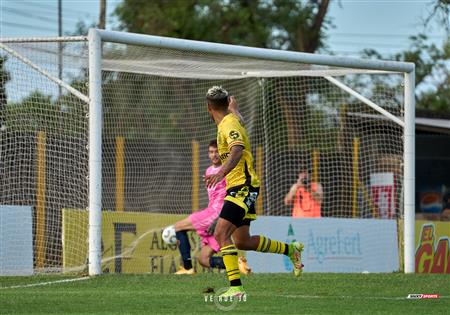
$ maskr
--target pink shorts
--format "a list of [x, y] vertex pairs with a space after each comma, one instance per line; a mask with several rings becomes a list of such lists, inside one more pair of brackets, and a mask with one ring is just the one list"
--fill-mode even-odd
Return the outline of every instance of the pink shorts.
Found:
[[189, 216], [189, 218], [197, 233], [201, 238], [202, 242], [202, 246], [208, 245], [216, 252], [220, 251], [220, 247], [213, 235], [208, 235], [207, 230], [214, 220], [218, 217], [220, 210], [219, 211], [209, 208], [207, 208], [200, 211], [195, 212]]

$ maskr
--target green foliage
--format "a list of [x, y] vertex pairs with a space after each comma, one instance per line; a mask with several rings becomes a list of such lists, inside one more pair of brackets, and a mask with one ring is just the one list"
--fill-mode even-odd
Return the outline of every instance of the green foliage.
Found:
[[450, 77], [446, 76], [448, 77], [443, 81], [445, 82], [440, 83], [435, 91], [428, 91], [421, 94], [417, 102], [417, 107], [422, 109], [426, 109], [438, 112], [445, 112], [450, 113]]
[[75, 26], [75, 30], [71, 32], [66, 32], [65, 34], [68, 36], [87, 36], [88, 34], [89, 28], [97, 27], [95, 22], [92, 22], [88, 24], [84, 21], [83, 20], [79, 20], [76, 24]]
[[270, 20], [271, 24], [269, 24], [272, 29], [271, 33], [273, 37], [273, 42], [272, 47], [277, 48], [307, 52], [312, 53], [325, 46], [325, 41], [326, 37], [325, 32], [328, 28], [332, 27], [331, 18], [327, 17], [326, 14], [328, 9], [329, 1], [307, 1], [285, 0], [275, 0], [270, 7]]
[[179, 0], [170, 1], [160, 0], [155, 1], [135, 0], [124, 0], [116, 9], [115, 13], [121, 21], [121, 28], [128, 31], [133, 32], [189, 39], [260, 47], [289, 49], [309, 52], [313, 52], [324, 45], [324, 29], [331, 26], [331, 19], [326, 17], [329, 0], [318, 1], [278, 0], [273, 1], [255, 0]]
[[5, 115], [5, 123], [6, 121], [8, 131], [23, 131], [49, 131], [54, 129], [57, 119], [50, 95], [45, 95], [38, 91], [35, 91], [25, 98], [19, 103], [10, 103], [6, 106]]
[[[188, 0], [158, 1], [126, 0], [117, 7], [115, 14], [120, 18], [122, 28], [132, 32], [145, 33], [189, 39], [262, 47], [294, 49], [308, 51], [314, 51], [323, 46], [323, 28], [331, 25], [330, 20], [325, 18], [328, 7], [328, 0], [302, 2], [294, 0], [259, 1], [239, 0]], [[195, 138], [203, 131], [198, 129], [201, 123], [183, 119], [190, 116], [195, 107], [194, 100], [184, 97], [185, 91], [194, 91], [192, 80], [170, 79], [145, 75], [110, 72], [104, 72], [103, 84], [104, 130], [105, 137], [120, 135], [132, 138], [140, 134], [150, 138], [159, 139], [170, 137], [190, 139]], [[36, 90], [20, 102], [6, 104], [6, 96], [0, 98], [4, 102], [5, 116], [9, 130], [58, 132], [65, 133], [81, 132], [83, 124], [82, 120], [86, 121], [87, 106], [70, 94], [66, 93], [55, 99]], [[83, 93], [87, 94], [86, 75], [82, 74], [70, 84]], [[88, 25], [80, 21], [71, 35], [87, 35]], [[121, 54], [125, 57], [131, 51], [113, 51], [109, 48], [104, 51], [104, 56]], [[156, 116], [161, 128], [148, 128], [148, 122], [154, 121]], [[3, 70], [1, 83], [5, 84], [10, 77]], [[167, 84], [174, 86], [174, 90], [167, 89]], [[201, 119], [210, 120], [205, 110], [205, 116]], [[180, 104], [176, 108], [167, 104]], [[0, 83], [0, 94], [4, 91]]]
[[[391, 56], [384, 57], [375, 50], [363, 50], [363, 57], [381, 59], [389, 59], [398, 61], [411, 62], [415, 63], [416, 99], [416, 108], [430, 110], [436, 112], [450, 112], [450, 66], [448, 61], [450, 58], [450, 37], [443, 43], [441, 47], [429, 43], [427, 35], [423, 34], [417, 34], [419, 35], [410, 37], [411, 45], [409, 49]], [[380, 88], [388, 88], [388, 82], [378, 82]]]
[[[198, 107], [199, 94], [188, 98], [184, 96], [188, 90], [191, 96], [193, 92], [199, 90], [194, 88], [195, 81], [190, 79], [168, 78], [145, 75], [110, 72], [106, 72], [103, 83], [104, 125], [104, 135], [113, 139], [116, 135], [122, 135], [129, 139], [140, 137], [155, 139], [175, 138], [188, 140], [189, 142], [200, 134], [199, 128], [205, 125], [205, 121], [195, 121], [184, 118], [193, 116], [194, 107]], [[207, 121], [207, 125], [211, 124], [205, 107], [203, 119]]]
[[432, 72], [438, 70], [446, 68], [446, 61], [450, 58], [449, 47], [450, 43], [448, 40], [441, 49], [434, 44], [428, 44], [428, 37], [424, 34], [419, 34], [416, 36], [410, 36], [411, 46], [409, 50], [397, 54], [393, 56], [395, 60], [415, 63], [416, 67], [416, 84], [417, 86], [423, 82], [428, 76], [432, 75]]
[[[80, 105], [81, 103], [76, 97], [70, 94], [64, 95], [54, 101], [50, 95], [44, 95], [39, 91], [35, 91], [17, 103], [11, 102], [5, 106], [4, 114], [5, 124], [8, 132], [34, 132], [43, 131], [49, 134], [61, 134], [70, 135], [77, 134], [81, 135], [86, 133], [86, 119], [87, 105]], [[74, 86], [78, 86], [75, 82]]]
[[[448, 61], [450, 58], [450, 0], [435, 0], [430, 3], [431, 7], [426, 18], [423, 23], [425, 28], [429, 27], [434, 18], [439, 25], [445, 29], [448, 38], [443, 42], [442, 46], [437, 46], [429, 43], [427, 35], [423, 33], [410, 37], [411, 45], [409, 49], [393, 56], [389, 56], [388, 59], [394, 59], [400, 61], [413, 62], [416, 66], [415, 72], [416, 76], [416, 108], [428, 110], [437, 113], [446, 113], [450, 112], [450, 65]], [[367, 55], [381, 57], [377, 52], [372, 51]]]
[[448, 62], [450, 58], [450, 36], [447, 40], [441, 47], [427, 43], [428, 38], [424, 33], [411, 37], [412, 44], [410, 49], [404, 52], [395, 55], [395, 60], [401, 61], [414, 62], [416, 66], [416, 85], [418, 89], [424, 91], [417, 94], [416, 108], [427, 109], [438, 112], [442, 111], [450, 111], [450, 68]]

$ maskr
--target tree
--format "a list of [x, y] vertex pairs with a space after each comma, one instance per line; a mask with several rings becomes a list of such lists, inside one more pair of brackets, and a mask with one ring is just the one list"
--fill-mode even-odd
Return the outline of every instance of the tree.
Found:
[[[142, 33], [180, 38], [259, 47], [294, 50], [312, 53], [323, 47], [325, 38], [324, 30], [331, 26], [331, 20], [326, 15], [329, 5], [329, 0], [312, 0], [308, 1], [290, 0], [276, 0], [272, 1], [258, 0], [180, 0], [168, 1], [162, 0], [154, 1], [132, 0], [126, 0], [117, 7], [115, 13], [121, 22], [121, 28], [130, 32]], [[306, 136], [306, 125], [294, 123], [296, 119], [305, 120], [308, 114], [307, 97], [308, 89], [314, 78], [302, 78], [290, 82], [303, 88], [294, 89], [300, 94], [290, 98], [285, 95], [277, 94], [278, 103], [284, 116], [286, 123], [288, 143], [290, 147], [294, 146], [302, 136]], [[267, 80], [266, 93], [272, 93], [274, 89], [286, 83], [281, 79]], [[186, 125], [184, 129], [191, 130]], [[191, 107], [191, 103], [184, 107]]]
[[446, 112], [450, 112], [450, 68], [448, 65], [448, 61], [450, 58], [450, 0], [437, 0], [432, 4], [432, 8], [431, 12], [424, 22], [424, 26], [427, 27], [430, 25], [433, 18], [437, 18], [439, 27], [444, 27], [447, 35], [447, 39], [443, 44], [441, 49], [436, 49], [436, 47], [429, 47], [432, 65], [427, 67], [430, 71], [429, 76], [437, 75], [440, 79], [435, 85], [435, 89], [426, 91], [420, 94], [417, 104], [418, 104], [418, 108], [430, 109], [441, 113]]
[[100, 10], [99, 19], [98, 28], [103, 29], [105, 29], [106, 23], [106, 11], [107, 1], [105, 0], [100, 0]]
[[447, 35], [450, 35], [450, 1], [448, 0], [434, 0], [434, 2], [430, 4], [432, 5], [431, 13], [426, 17], [424, 21], [424, 25], [425, 27], [429, 26], [434, 17], [438, 19], [438, 25], [445, 28]]
[[[383, 56], [375, 50], [369, 49], [363, 51], [363, 57], [411, 62], [415, 63], [416, 103], [416, 109], [430, 111], [440, 114], [450, 111], [450, 67], [448, 61], [450, 58], [450, 0], [436, 0], [430, 4], [432, 7], [430, 12], [423, 22], [424, 31], [410, 38], [411, 43], [409, 49], [394, 55], [387, 56]], [[444, 27], [447, 34], [447, 38], [440, 46], [430, 43], [428, 37], [425, 33], [430, 26], [434, 18], [438, 20], [439, 27]], [[386, 84], [379, 85], [386, 87]]]
[[171, 1], [161, 0], [154, 1], [134, 0], [125, 0], [116, 8], [115, 13], [121, 21], [120, 27], [125, 31], [181, 38], [269, 48], [275, 48], [288, 49], [307, 52], [314, 52], [324, 45], [324, 30], [331, 25], [331, 20], [326, 15], [329, 5], [329, 0], [312, 0], [308, 1], [290, 0], [276, 0], [272, 1], [256, 0], [175, 0]]
[[270, 9], [271, 23], [269, 26], [276, 32], [273, 37], [272, 48], [278, 48], [313, 53], [324, 46], [325, 30], [331, 26], [331, 20], [326, 16], [329, 5], [329, 0], [317, 1], [306, 1], [279, 0], [274, 2]]
[[96, 23], [95, 22], [91, 22], [90, 24], [85, 23], [83, 20], [79, 20], [76, 24], [75, 26], [75, 30], [71, 32], [66, 32], [65, 35], [68, 36], [87, 36], [89, 31], [89, 28], [94, 28], [96, 27]]
[[[120, 22], [121, 29], [130, 32], [222, 43], [266, 48], [283, 49], [313, 53], [325, 46], [325, 30], [333, 25], [327, 14], [330, 0], [171, 0], [155, 0], [151, 1], [137, 0], [125, 0], [117, 8], [115, 12]], [[309, 77], [281, 78], [274, 77], [259, 81], [262, 85], [256, 84], [252, 87], [257, 97], [272, 100], [275, 110], [265, 111], [260, 108], [254, 111], [260, 115], [255, 121], [264, 125], [267, 130], [263, 144], [273, 152], [265, 161], [268, 165], [276, 165], [276, 157], [286, 153], [305, 153], [313, 146], [318, 146], [318, 141], [311, 140], [317, 135], [308, 134], [308, 117], [317, 116], [309, 104], [308, 97], [313, 93], [317, 93], [317, 78]], [[168, 107], [161, 104], [151, 103], [154, 109], [163, 120], [169, 118], [169, 122], [177, 132], [188, 141], [196, 136], [196, 123], [184, 118], [190, 116], [189, 111], [199, 105], [193, 103], [192, 98], [185, 96], [187, 91], [196, 90], [190, 87], [196, 83], [192, 80], [176, 78], [165, 79], [164, 84], [172, 84], [171, 94], [163, 95], [170, 105], [170, 99], [179, 104], [176, 108]], [[123, 84], [134, 90], [133, 105], [124, 103], [125, 108], [142, 109], [141, 117], [151, 110], [145, 104], [144, 90], [157, 95], [168, 89], [158, 85], [158, 81], [150, 85], [147, 81], [155, 79], [148, 76], [141, 83], [139, 75], [133, 74], [134, 84]], [[107, 102], [113, 106], [121, 108], [117, 103], [120, 98], [111, 97]], [[120, 88], [111, 88], [116, 84], [110, 81], [111, 90], [119, 94]], [[274, 182], [268, 176], [267, 183]], [[263, 104], [256, 100], [253, 104]], [[168, 132], [167, 127], [160, 132]], [[290, 93], [284, 93], [289, 89]]]
[[7, 56], [0, 56], [0, 128], [2, 128], [4, 124], [4, 111], [5, 113], [7, 103], [6, 84], [10, 79], [10, 77], [9, 73], [5, 70], [5, 65], [7, 61]]
[[[412, 62], [415, 64], [416, 99], [416, 108], [442, 113], [450, 111], [450, 68], [448, 64], [450, 57], [450, 37], [439, 47], [428, 42], [428, 38], [424, 33], [419, 35], [410, 37], [411, 44], [408, 50], [389, 56], [383, 56], [375, 50], [363, 50], [363, 56], [366, 57], [380, 59], [387, 59], [399, 61]], [[380, 86], [387, 87], [386, 83], [380, 83]]]
[[443, 44], [441, 49], [433, 44], [426, 44], [427, 36], [422, 34], [418, 34], [420, 35], [411, 37], [413, 44], [411, 50], [395, 55], [396, 60], [415, 62], [416, 66], [416, 85], [418, 89], [416, 107], [419, 109], [423, 109], [441, 112], [450, 111], [450, 68], [448, 64], [450, 57], [450, 37]]

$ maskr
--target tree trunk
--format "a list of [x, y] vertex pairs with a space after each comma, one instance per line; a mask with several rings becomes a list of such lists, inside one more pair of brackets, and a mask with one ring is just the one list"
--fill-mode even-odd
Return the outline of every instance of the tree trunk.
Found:
[[107, 0], [100, 0], [100, 8], [99, 19], [98, 28], [101, 29], [105, 29], [106, 21], [106, 14]]

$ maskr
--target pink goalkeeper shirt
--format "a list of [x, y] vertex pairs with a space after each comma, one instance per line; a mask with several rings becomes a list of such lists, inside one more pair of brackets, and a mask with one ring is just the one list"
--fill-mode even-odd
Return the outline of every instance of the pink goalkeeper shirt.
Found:
[[[209, 188], [207, 188], [208, 196], [209, 200], [208, 209], [213, 209], [216, 211], [220, 212], [221, 209], [223, 204], [226, 193], [226, 182], [225, 177], [223, 180], [218, 183], [213, 187]], [[221, 166], [217, 167], [212, 166], [208, 167], [205, 173], [206, 176], [216, 174], [221, 168]]]

